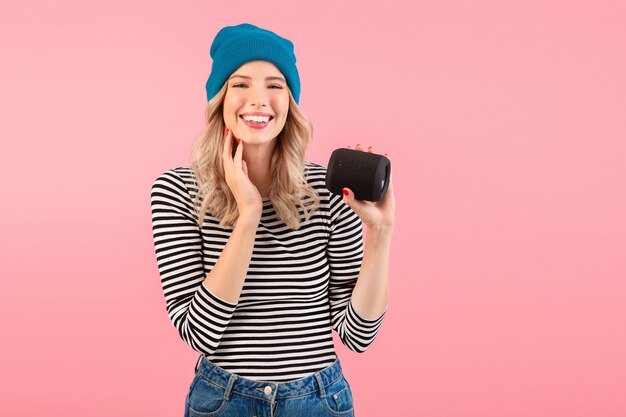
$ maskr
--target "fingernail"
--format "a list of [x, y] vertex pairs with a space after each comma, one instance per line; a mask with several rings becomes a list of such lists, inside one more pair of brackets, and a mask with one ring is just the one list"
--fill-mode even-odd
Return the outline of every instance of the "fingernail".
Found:
[[342, 190], [344, 195], [348, 196], [349, 194], [348, 190], [346, 188], [342, 188], [344, 189]]

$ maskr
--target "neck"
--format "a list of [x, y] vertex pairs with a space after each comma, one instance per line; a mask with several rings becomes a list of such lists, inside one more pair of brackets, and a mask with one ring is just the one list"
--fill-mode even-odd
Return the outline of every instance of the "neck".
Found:
[[243, 158], [246, 163], [248, 171], [248, 176], [250, 180], [257, 188], [262, 197], [264, 198], [268, 197], [271, 186], [271, 157], [273, 150], [273, 146], [272, 148], [246, 144], [244, 146]]

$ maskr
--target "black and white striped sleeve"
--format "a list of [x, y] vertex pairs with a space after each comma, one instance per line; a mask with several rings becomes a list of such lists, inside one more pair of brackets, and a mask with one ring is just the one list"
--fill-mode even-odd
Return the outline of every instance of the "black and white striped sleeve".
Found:
[[202, 284], [205, 278], [202, 255], [202, 238], [194, 215], [193, 206], [187, 187], [176, 171], [172, 169], [163, 173], [153, 181], [151, 192], [152, 230], [157, 264], [169, 318], [185, 342], [196, 351], [205, 354], [211, 354], [216, 350], [222, 336], [237, 306], [217, 297]]
[[332, 326], [337, 332], [342, 342], [351, 350], [357, 352], [364, 352], [373, 342], [381, 325], [386, 312], [374, 320], [366, 320], [359, 316], [352, 305], [351, 299], [352, 291], [358, 278], [363, 258], [363, 237], [361, 220], [350, 207], [345, 204], [340, 196], [332, 195], [330, 204], [331, 212], [331, 218], [330, 235], [327, 250], [331, 274], [329, 286], [329, 291]]

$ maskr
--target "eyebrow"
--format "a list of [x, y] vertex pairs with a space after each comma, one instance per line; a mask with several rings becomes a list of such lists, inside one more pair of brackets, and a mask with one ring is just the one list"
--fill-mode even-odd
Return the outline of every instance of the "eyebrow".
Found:
[[[275, 76], [271, 76], [265, 78], [266, 81], [271, 80], [278, 80], [286, 83], [285, 79], [282, 77]], [[244, 75], [240, 75], [236, 74], [229, 77], [229, 80], [236, 77], [252, 80], [252, 77]]]

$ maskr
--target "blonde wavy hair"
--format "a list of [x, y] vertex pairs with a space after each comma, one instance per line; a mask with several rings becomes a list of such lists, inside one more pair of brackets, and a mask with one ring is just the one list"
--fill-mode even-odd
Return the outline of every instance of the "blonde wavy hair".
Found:
[[[304, 175], [304, 160], [307, 147], [312, 137], [313, 128], [312, 124], [299, 108], [288, 88], [289, 98], [289, 109], [284, 127], [276, 139], [277, 143], [271, 158], [271, 171], [272, 183], [269, 198], [280, 220], [293, 230], [300, 229], [300, 209], [306, 222], [316, 210], [320, 203], [319, 195], [308, 183]], [[227, 82], [209, 102], [205, 111], [207, 126], [192, 145], [190, 159], [198, 189], [194, 202], [194, 207], [198, 212], [198, 226], [202, 228], [203, 220], [207, 212], [219, 220], [222, 227], [234, 225], [239, 215], [236, 201], [225, 180], [222, 156], [223, 146], [225, 138], [225, 124], [223, 118], [223, 104], [227, 88]]]

